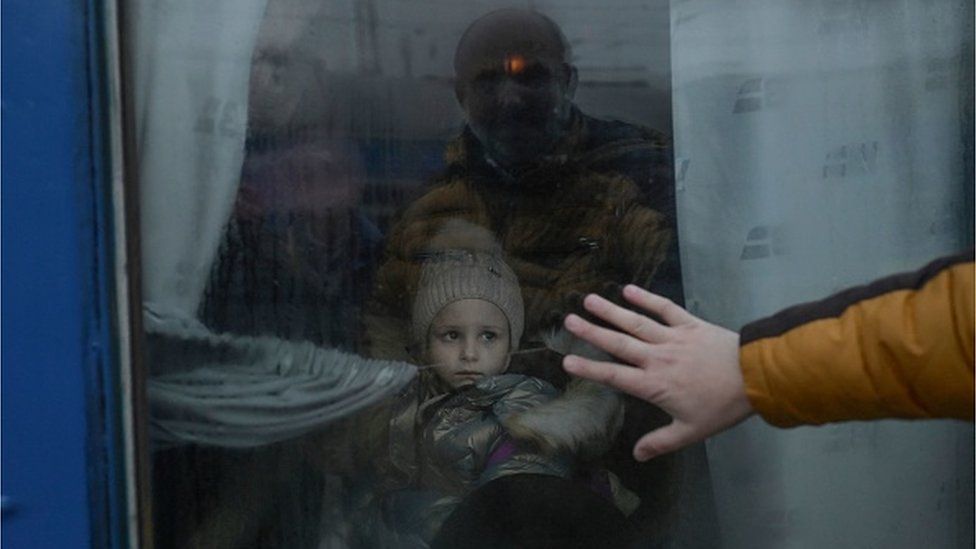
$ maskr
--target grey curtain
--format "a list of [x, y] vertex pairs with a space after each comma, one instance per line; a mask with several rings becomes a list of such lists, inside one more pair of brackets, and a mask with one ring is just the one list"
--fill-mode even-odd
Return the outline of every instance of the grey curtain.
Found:
[[[815, 298], [884, 275], [921, 266], [932, 258], [972, 246], [973, 3], [953, 1], [672, 1], [672, 63], [679, 220], [687, 302], [694, 313], [731, 328], [794, 303]], [[971, 547], [973, 542], [973, 426], [946, 422], [874, 422], [781, 431], [754, 420], [710, 442], [709, 453], [724, 544], [728, 547]]]

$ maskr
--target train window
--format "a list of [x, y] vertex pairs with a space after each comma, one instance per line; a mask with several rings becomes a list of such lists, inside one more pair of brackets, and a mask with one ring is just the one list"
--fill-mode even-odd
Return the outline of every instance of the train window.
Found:
[[621, 288], [634, 283], [670, 298], [703, 318], [736, 329], [749, 320], [972, 244], [973, 6], [965, 2], [744, 2], [641, 0], [519, 2], [420, 0], [167, 0], [122, 2], [129, 146], [138, 183], [147, 421], [153, 542], [159, 547], [719, 546], [864, 545], [953, 547], [972, 538], [972, 428], [948, 423], [917, 425], [884, 422], [782, 432], [754, 419], [711, 441], [638, 464], [631, 448], [644, 433], [671, 420], [660, 408], [565, 374], [560, 361], [568, 353], [608, 358], [568, 334], [562, 322], [592, 292], [622, 303]]

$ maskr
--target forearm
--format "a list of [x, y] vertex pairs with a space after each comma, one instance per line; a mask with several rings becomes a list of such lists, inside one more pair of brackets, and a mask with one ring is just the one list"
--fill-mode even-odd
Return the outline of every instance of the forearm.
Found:
[[815, 302], [798, 306], [743, 327], [740, 343], [740, 362], [749, 400], [758, 413], [773, 425], [786, 426], [887, 417], [914, 418], [942, 417], [973, 420], [973, 266], [971, 253], [967, 259], [957, 258], [905, 275], [898, 275]]

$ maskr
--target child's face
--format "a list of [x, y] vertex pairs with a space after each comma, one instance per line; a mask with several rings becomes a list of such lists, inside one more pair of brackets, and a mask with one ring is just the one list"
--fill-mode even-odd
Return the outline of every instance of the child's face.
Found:
[[508, 368], [510, 343], [509, 324], [507, 318], [499, 308], [490, 302], [478, 299], [465, 299], [450, 303], [438, 312], [430, 326], [427, 341], [427, 358], [439, 377], [455, 389], [471, 384], [483, 377], [502, 373]]

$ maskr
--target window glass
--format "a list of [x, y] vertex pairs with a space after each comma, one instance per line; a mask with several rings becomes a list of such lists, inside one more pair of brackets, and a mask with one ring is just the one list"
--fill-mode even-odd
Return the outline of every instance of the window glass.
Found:
[[[755, 419], [721, 437], [645, 463], [633, 461], [632, 446], [646, 431], [670, 422], [664, 411], [564, 374], [560, 358], [570, 352], [606, 359], [560, 328], [567, 313], [582, 313], [582, 297], [595, 292], [619, 303], [624, 284], [645, 286], [732, 330], [785, 306], [903, 269], [972, 245], [972, 6], [961, 2], [738, 2], [634, 0], [507, 3], [428, 0], [211, 0], [128, 1], [123, 24], [138, 182], [150, 419], [154, 539], [160, 547], [362, 547], [551, 546], [756, 547], [843, 545], [946, 546], [972, 537], [972, 468], [972, 426], [875, 423], [782, 433]], [[912, 493], [928, 502], [919, 516]]]

